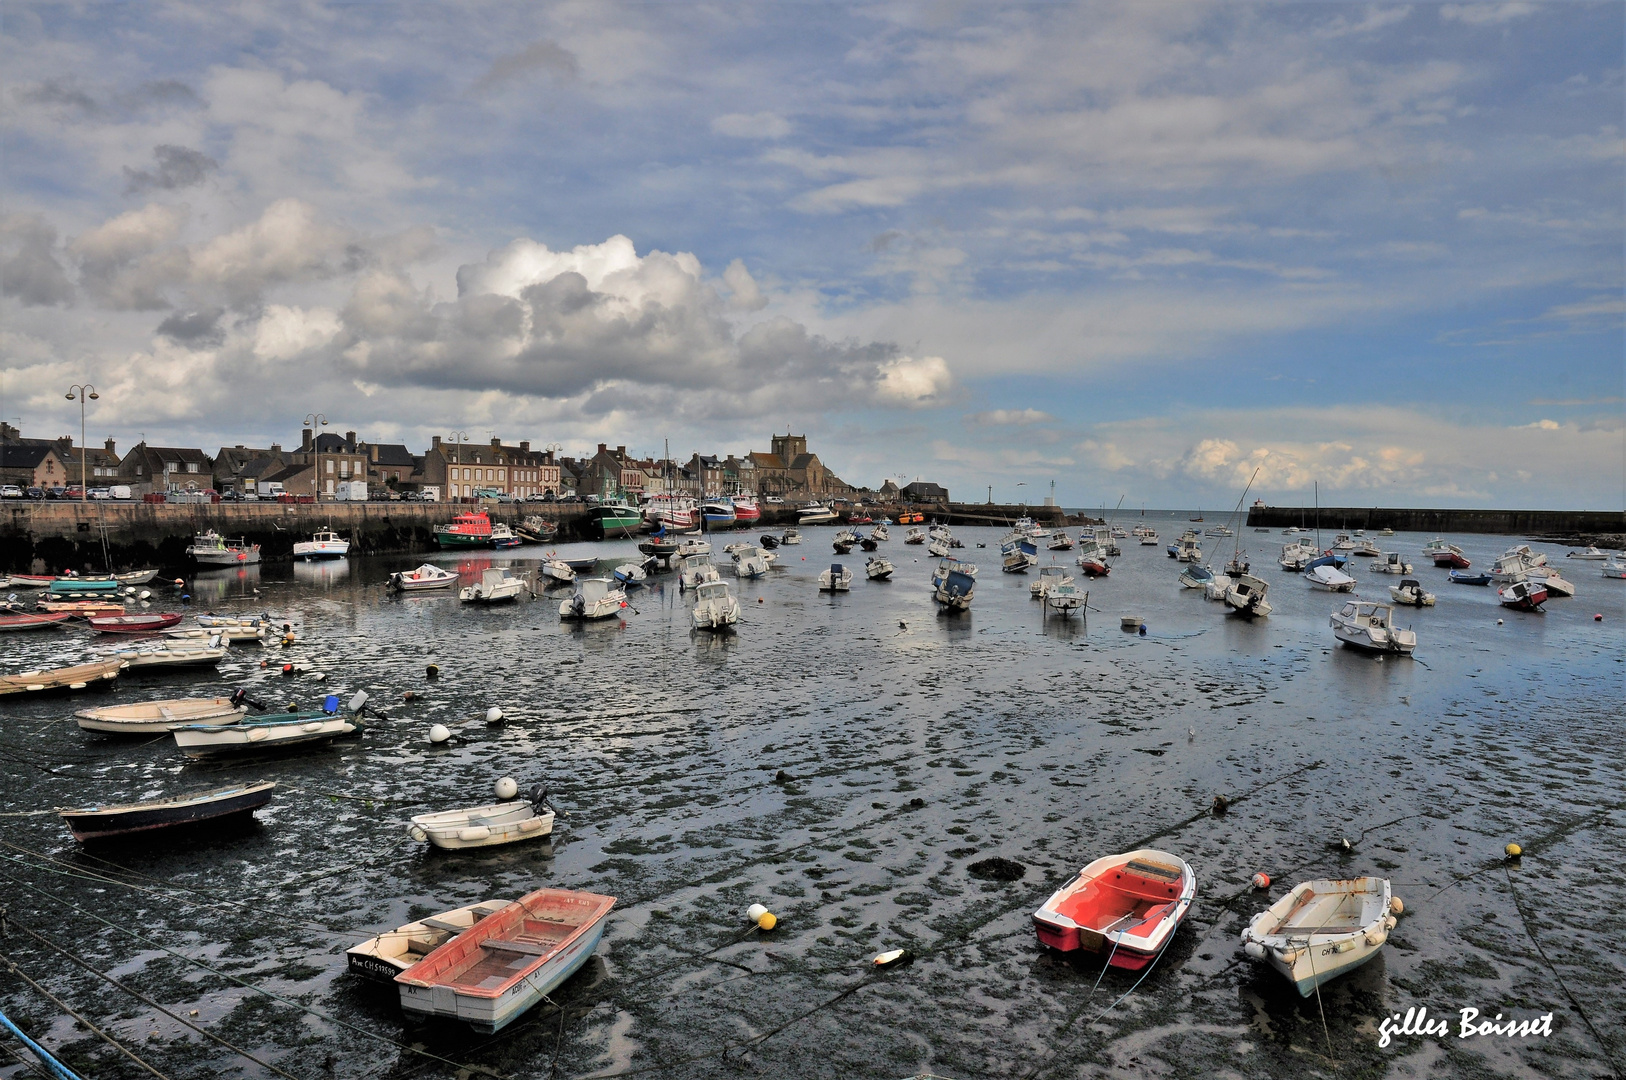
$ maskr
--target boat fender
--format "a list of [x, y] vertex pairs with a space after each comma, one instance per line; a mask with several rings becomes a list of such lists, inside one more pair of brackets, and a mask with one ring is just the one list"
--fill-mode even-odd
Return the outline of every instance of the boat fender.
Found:
[[504, 719], [504, 715], [500, 707], [492, 706], [485, 712], [485, 722], [489, 725], [495, 725], [501, 723]]
[[314, 721], [306, 723], [302, 726], [302, 730], [309, 732], [314, 732], [320, 729], [323, 725], [319, 722]]
[[748, 919], [759, 929], [766, 931], [772, 931], [777, 926], [777, 917], [762, 904], [753, 904], [747, 910]]
[[1353, 950], [1356, 946], [1354, 940], [1345, 940], [1338, 943], [1332, 947], [1332, 951], [1336, 953], [1345, 953]]
[[410, 837], [417, 842], [427, 842], [429, 838], [427, 832], [419, 825], [415, 823], [409, 826], [408, 832]]
[[874, 967], [905, 966], [916, 958], [916, 954], [905, 948], [901, 948], [880, 953], [873, 958], [872, 963]]
[[543, 826], [543, 819], [539, 817], [535, 817], [524, 820], [519, 823], [519, 831], [522, 833], [530, 833], [538, 831]]
[[246, 737], [248, 741], [253, 742], [261, 741], [268, 737], [268, 732], [263, 729], [252, 729], [247, 732]]
[[491, 836], [491, 828], [484, 826], [474, 826], [459, 830], [457, 836], [460, 841], [472, 842], [487, 839]]
[[1373, 947], [1378, 947], [1386, 942], [1388, 935], [1388, 926], [1386, 925], [1368, 932], [1364, 936], [1364, 940], [1367, 945]]
[[1266, 955], [1266, 949], [1262, 944], [1256, 941], [1249, 940], [1245, 942], [1243, 949], [1245, 955], [1254, 960], [1259, 961], [1264, 959]]

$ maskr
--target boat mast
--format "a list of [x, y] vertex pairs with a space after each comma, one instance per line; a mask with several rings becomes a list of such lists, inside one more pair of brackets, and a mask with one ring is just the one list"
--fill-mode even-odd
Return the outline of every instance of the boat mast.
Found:
[[1243, 502], [1263, 464], [1257, 466], [1244, 490], [1232, 515], [1232, 522], [1236, 527], [1236, 542], [1233, 560], [1233, 564], [1240, 564], [1240, 532], [1242, 525], [1238, 519]]

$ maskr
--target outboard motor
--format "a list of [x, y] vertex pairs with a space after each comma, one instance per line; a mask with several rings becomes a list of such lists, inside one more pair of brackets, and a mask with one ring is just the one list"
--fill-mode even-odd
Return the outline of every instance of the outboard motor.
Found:
[[547, 811], [554, 810], [548, 798], [548, 788], [540, 783], [532, 788], [528, 796], [534, 811], [539, 815]]

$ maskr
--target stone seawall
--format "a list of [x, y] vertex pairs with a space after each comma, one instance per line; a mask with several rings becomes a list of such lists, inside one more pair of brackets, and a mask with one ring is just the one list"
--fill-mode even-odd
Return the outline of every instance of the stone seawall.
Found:
[[1621, 535], [1626, 532], [1626, 513], [1615, 511], [1573, 511], [1367, 508], [1324, 507], [1319, 509], [1294, 507], [1252, 508], [1246, 524], [1259, 527], [1315, 526], [1318, 517], [1322, 530], [1346, 531], [1357, 528], [1368, 530], [1390, 528], [1400, 531], [1436, 533], [1484, 533], [1521, 536], [1584, 539], [1601, 543], [1613, 539], [1613, 546], [1619, 547]]

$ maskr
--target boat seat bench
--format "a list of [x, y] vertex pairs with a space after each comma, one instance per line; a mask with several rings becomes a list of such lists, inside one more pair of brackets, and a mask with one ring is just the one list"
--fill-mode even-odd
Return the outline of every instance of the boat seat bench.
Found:
[[513, 940], [493, 939], [480, 942], [481, 947], [490, 950], [541, 956], [551, 953], [557, 948], [557, 943], [547, 944]]
[[434, 929], [456, 934], [460, 933], [469, 928], [464, 926], [428, 916], [418, 921], [423, 925]]

